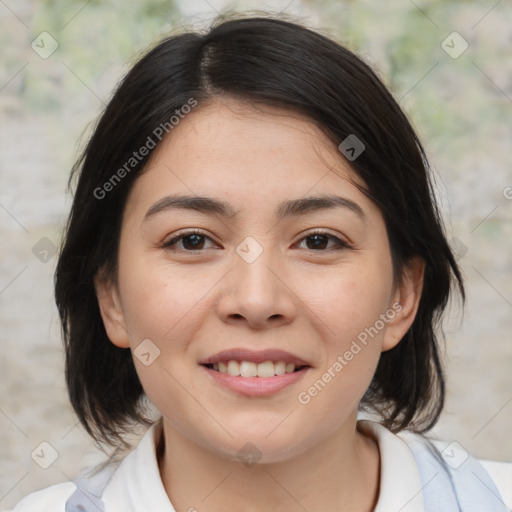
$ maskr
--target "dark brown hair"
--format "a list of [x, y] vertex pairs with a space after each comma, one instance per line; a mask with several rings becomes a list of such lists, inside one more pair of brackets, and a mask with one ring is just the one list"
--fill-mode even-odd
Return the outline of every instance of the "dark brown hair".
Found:
[[109, 341], [100, 315], [93, 280], [101, 268], [115, 280], [121, 222], [127, 195], [152, 153], [140, 158], [105, 195], [99, 191], [130, 160], [134, 151], [144, 145], [159, 126], [169, 126], [169, 119], [194, 97], [199, 108], [215, 95], [227, 95], [255, 103], [276, 106], [304, 114], [319, 126], [336, 146], [353, 134], [366, 146], [364, 152], [349, 164], [366, 183], [365, 193], [380, 207], [386, 223], [396, 280], [409, 260], [419, 255], [425, 263], [424, 287], [414, 323], [396, 347], [382, 354], [374, 377], [360, 405], [380, 412], [383, 424], [395, 431], [408, 427], [424, 433], [435, 424], [444, 405], [445, 386], [436, 332], [454, 282], [465, 297], [460, 272], [446, 239], [432, 189], [431, 175], [422, 145], [398, 104], [370, 67], [349, 50], [329, 38], [296, 23], [270, 17], [217, 19], [207, 32], [189, 32], [165, 38], [143, 56], [123, 78], [101, 116], [86, 147], [73, 168], [70, 180], [79, 178], [55, 275], [55, 296], [62, 323], [66, 354], [66, 377], [71, 403], [85, 429], [98, 441], [118, 446], [134, 423], [148, 422], [142, 408], [144, 393], [135, 370], [130, 350], [120, 349]]

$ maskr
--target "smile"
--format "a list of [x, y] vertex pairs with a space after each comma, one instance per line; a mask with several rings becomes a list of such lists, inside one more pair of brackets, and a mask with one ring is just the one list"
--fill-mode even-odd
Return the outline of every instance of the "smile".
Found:
[[253, 350], [243, 347], [236, 347], [219, 352], [199, 361], [200, 368], [204, 370], [213, 386], [240, 395], [251, 397], [265, 397], [276, 393], [296, 383], [304, 377], [314, 367], [307, 360], [293, 353], [278, 349]]
[[218, 372], [235, 377], [250, 378], [252, 377], [267, 378], [293, 373], [303, 368], [305, 366], [297, 366], [293, 363], [287, 363], [283, 361], [266, 361], [258, 364], [251, 361], [241, 361], [231, 360], [229, 361], [219, 361], [218, 363], [208, 364], [204, 366]]

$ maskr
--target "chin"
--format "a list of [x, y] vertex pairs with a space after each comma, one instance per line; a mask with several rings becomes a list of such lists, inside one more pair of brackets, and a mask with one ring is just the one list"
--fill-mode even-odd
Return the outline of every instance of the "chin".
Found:
[[[239, 461], [249, 467], [255, 464], [273, 464], [287, 461], [300, 454], [307, 449], [308, 445], [312, 445], [317, 441], [298, 438], [295, 432], [291, 432], [290, 429], [280, 425], [274, 432], [268, 426], [265, 429], [247, 428], [241, 434], [239, 430], [233, 438], [226, 439], [224, 435], [222, 441], [217, 440], [211, 442], [210, 447], [215, 453], [232, 461]], [[228, 426], [228, 431], [233, 432]], [[303, 431], [302, 436], [306, 435]]]

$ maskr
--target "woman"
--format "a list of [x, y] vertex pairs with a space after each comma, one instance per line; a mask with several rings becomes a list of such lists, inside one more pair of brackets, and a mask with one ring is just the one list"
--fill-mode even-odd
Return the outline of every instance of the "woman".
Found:
[[[398, 105], [367, 64], [337, 43], [300, 25], [273, 18], [218, 20], [206, 34], [191, 32], [167, 38], [146, 54], [124, 78], [104, 112], [85, 151], [72, 171], [79, 178], [56, 274], [55, 290], [66, 348], [66, 374], [71, 402], [82, 424], [96, 441], [120, 449], [133, 426], [153, 423], [147, 418], [146, 397], [160, 414], [133, 453], [75, 481], [56, 485], [25, 497], [14, 510], [196, 511], [245, 510], [455, 511], [505, 511], [511, 488], [501, 483], [512, 474], [511, 464], [479, 463], [455, 443], [431, 442], [426, 436], [442, 412], [445, 388], [438, 346], [439, 322], [451, 292], [465, 293], [458, 266], [447, 243], [431, 187], [428, 165], [421, 143]], [[360, 419], [364, 411], [373, 419]]]

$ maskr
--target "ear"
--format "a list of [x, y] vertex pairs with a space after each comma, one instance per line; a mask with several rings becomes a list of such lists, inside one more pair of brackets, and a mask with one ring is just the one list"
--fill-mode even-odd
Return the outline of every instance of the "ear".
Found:
[[125, 327], [125, 320], [124, 315], [119, 298], [119, 292], [117, 287], [111, 278], [105, 277], [101, 269], [94, 278], [94, 284], [98, 301], [100, 312], [107, 335], [113, 344], [121, 348], [127, 348], [130, 346], [128, 333]]
[[418, 308], [423, 288], [425, 263], [421, 258], [415, 257], [408, 262], [403, 270], [402, 277], [396, 288], [391, 302], [389, 312], [394, 311], [395, 315], [391, 318], [391, 313], [388, 320], [381, 351], [386, 351], [395, 347], [400, 341], [406, 333], [414, 321]]

